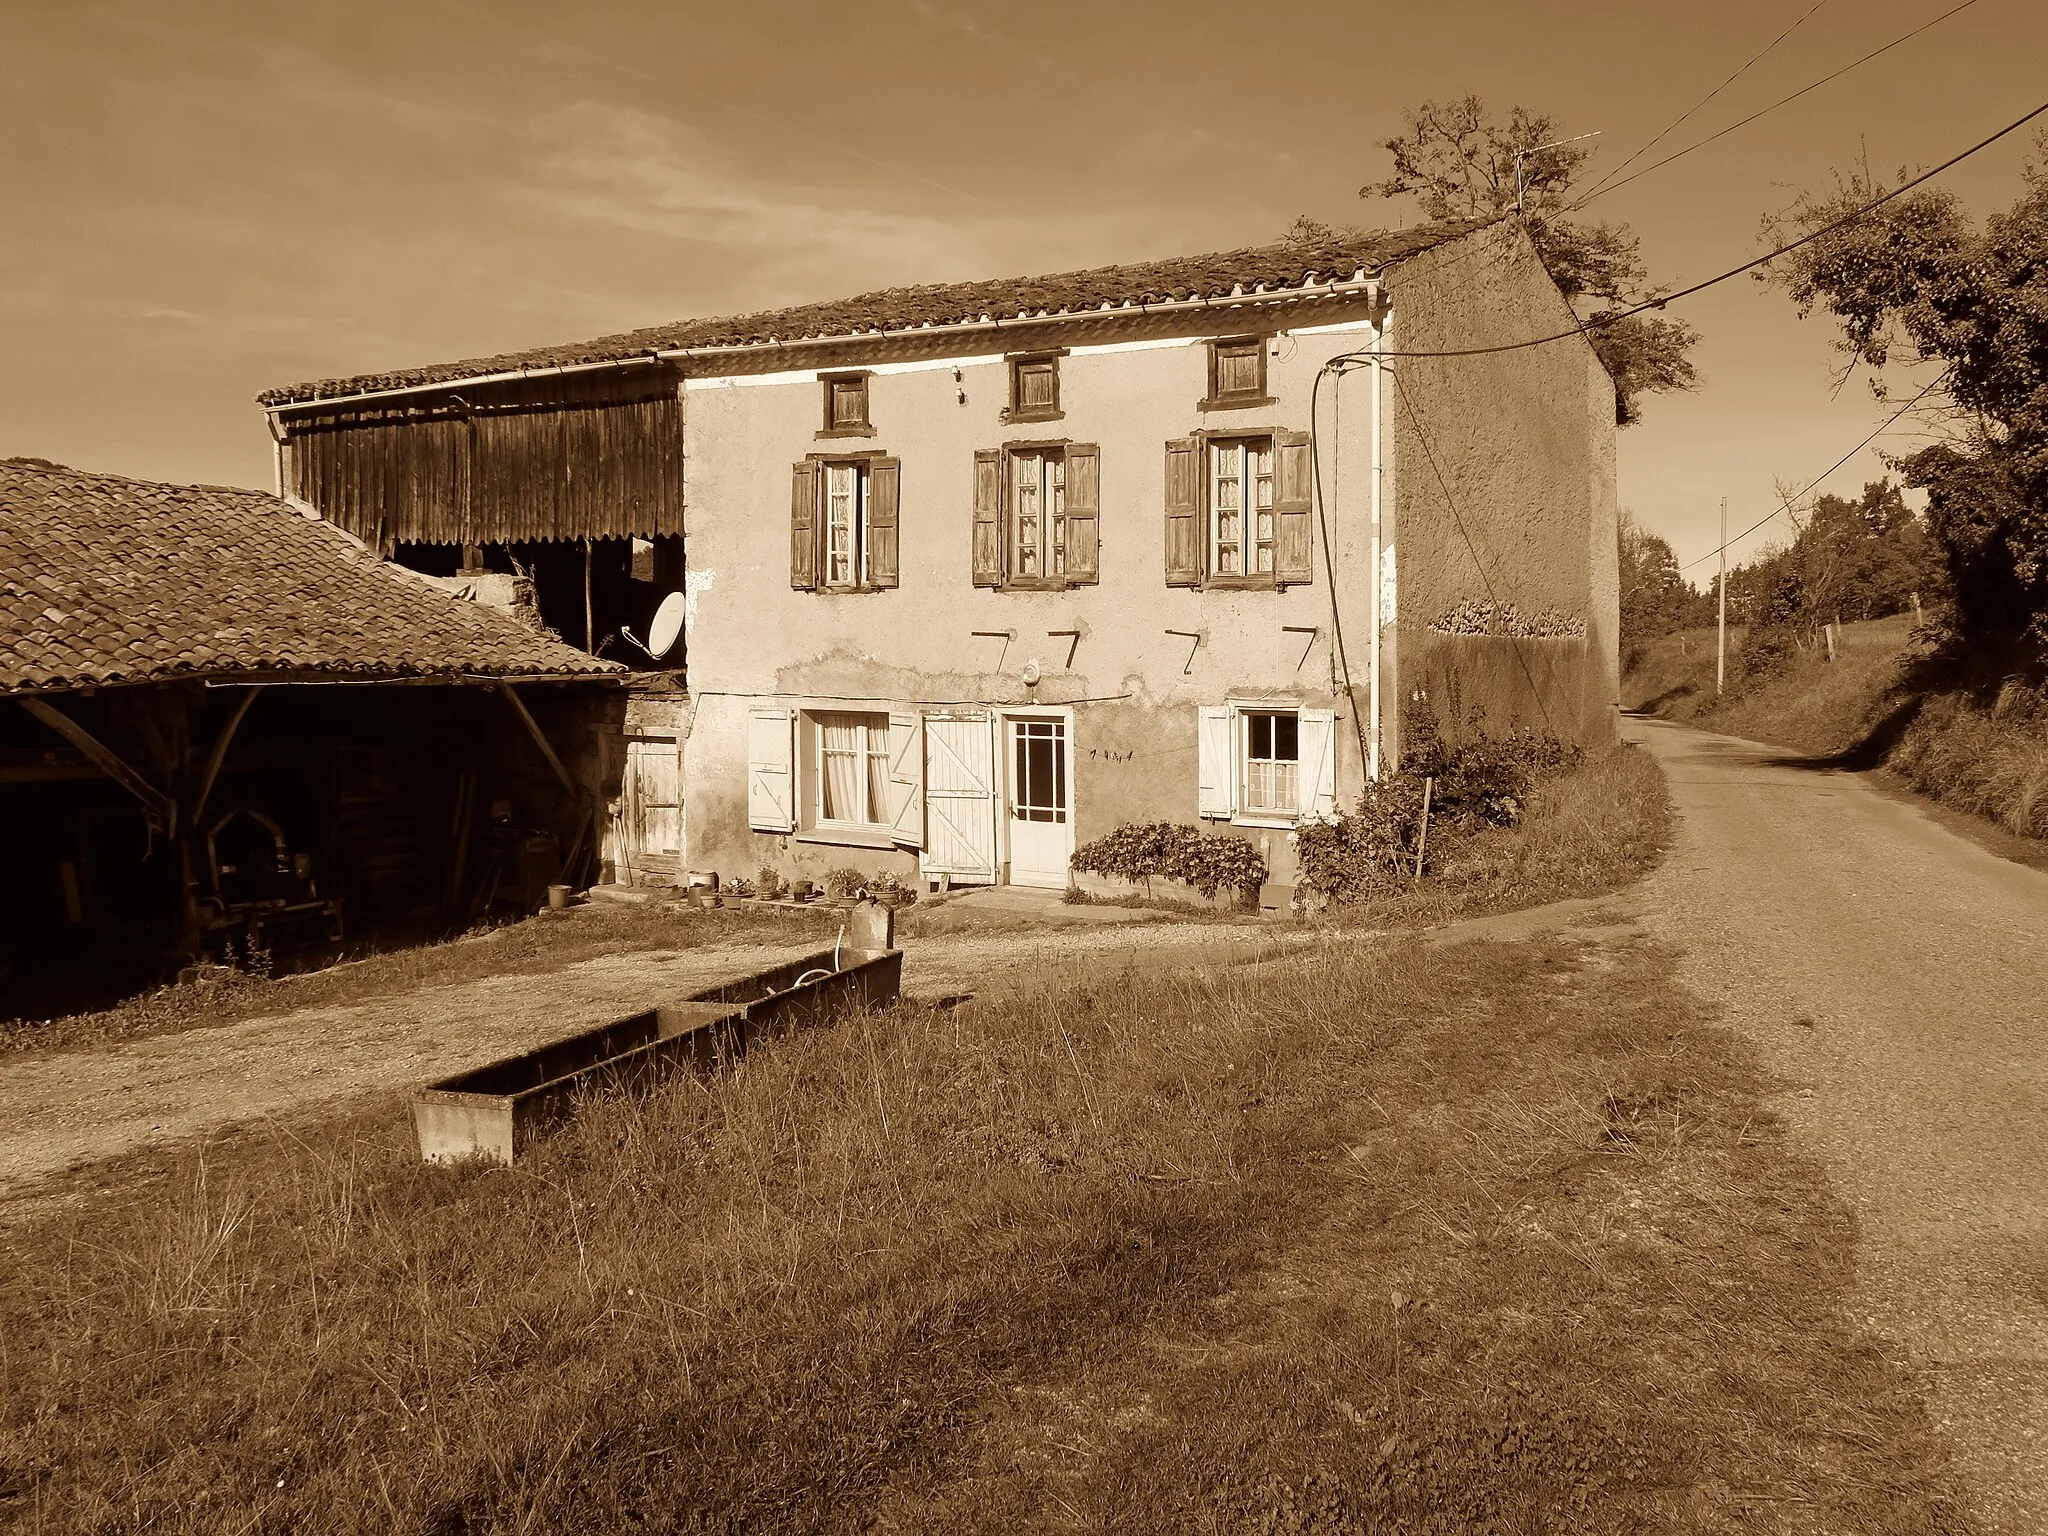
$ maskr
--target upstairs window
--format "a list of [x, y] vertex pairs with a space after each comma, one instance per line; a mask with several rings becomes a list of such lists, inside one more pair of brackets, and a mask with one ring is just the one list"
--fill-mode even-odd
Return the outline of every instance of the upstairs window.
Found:
[[1017, 443], [976, 453], [972, 580], [976, 586], [1015, 589], [1056, 589], [1099, 580], [1100, 452], [1095, 444]]
[[1064, 577], [1066, 565], [1065, 449], [1051, 448], [1012, 451], [1009, 456], [1009, 481], [1011, 490], [1010, 543], [1010, 570], [1017, 578], [1029, 580], [1047, 576]]
[[1171, 586], [1281, 588], [1313, 580], [1313, 468], [1310, 438], [1307, 433], [1278, 431], [1253, 434], [1202, 434], [1166, 443], [1164, 556], [1166, 583]]
[[873, 436], [869, 413], [869, 374], [863, 373], [821, 375], [823, 395], [823, 425], [819, 436]]
[[1273, 404], [1267, 385], [1267, 337], [1218, 338], [1208, 343], [1208, 393], [1198, 408], [1210, 410]]
[[1054, 354], [1010, 358], [1010, 401], [1004, 420], [1026, 422], [1058, 419], [1063, 415], [1060, 400], [1059, 355]]
[[1274, 444], [1271, 435], [1245, 438], [1212, 440], [1209, 444], [1210, 533], [1210, 572], [1219, 576], [1271, 575], [1274, 570], [1275, 511], [1274, 492]]
[[878, 455], [840, 458], [815, 457], [794, 465], [791, 516], [791, 586], [799, 590], [858, 591], [896, 587], [899, 577], [898, 513], [900, 494], [900, 461]]

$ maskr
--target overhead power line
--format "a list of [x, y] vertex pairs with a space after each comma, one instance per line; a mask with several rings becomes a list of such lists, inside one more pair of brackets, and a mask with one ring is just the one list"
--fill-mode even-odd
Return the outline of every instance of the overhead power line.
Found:
[[1793, 504], [1850, 461], [1924, 400], [1942, 381], [1943, 375], [1929, 382], [1920, 392], [1829, 467], [1811, 479], [1798, 491], [1782, 498], [1781, 505], [1721, 545], [1676, 568], [1682, 572], [1713, 558], [1774, 519], [1782, 512], [1789, 516]]
[[[1950, 169], [2006, 137], [2048, 111], [2047, 101], [2006, 126], [1942, 163], [1827, 224], [1750, 261], [1676, 291], [1575, 324], [1570, 328], [1522, 341], [1469, 348], [1400, 351], [1389, 349], [1376, 353], [1381, 358], [1452, 358], [1503, 354], [1547, 345], [1611, 326], [1621, 320], [1673, 303], [1756, 269], [1852, 223]], [[1332, 357], [1324, 367], [1338, 370], [1365, 365], [1375, 353], [1355, 352]]]
[[1790, 36], [1814, 14], [1826, 4], [1829, 0], [1817, 0], [1767, 45], [1628, 157], [1606, 173], [1576, 203], [1580, 206], [1599, 193], [1602, 188], [1713, 100]]
[[1963, 0], [1950, 9], [1848, 64], [1696, 142], [1611, 183], [1600, 184], [1569, 206], [1574, 211], [1636, 179], [1680, 159], [1837, 79], [1976, 4], [1979, 0]]

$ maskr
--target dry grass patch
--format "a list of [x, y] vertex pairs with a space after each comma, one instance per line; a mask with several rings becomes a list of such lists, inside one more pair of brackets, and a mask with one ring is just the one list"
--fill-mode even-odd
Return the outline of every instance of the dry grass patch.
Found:
[[895, 1011], [780, 1043], [729, 1078], [596, 1105], [517, 1170], [419, 1167], [396, 1099], [323, 1126], [274, 1127], [186, 1157], [172, 1183], [18, 1228], [0, 1291], [0, 1520], [36, 1530], [286, 1531], [1407, 1530], [1957, 1530], [1914, 1399], [1841, 1319], [1851, 1228], [1764, 1110], [1750, 1063], [1671, 981], [1667, 958], [1638, 943], [1378, 948], [1336, 941], [1199, 972], [1074, 975], [999, 1002]]
[[512, 924], [482, 928], [445, 942], [377, 952], [313, 971], [279, 977], [237, 972], [163, 986], [107, 1009], [48, 1020], [0, 1019], [0, 1056], [23, 1050], [90, 1048], [306, 1008], [336, 1004], [492, 976], [546, 974], [596, 956], [625, 952], [670, 950], [716, 943], [795, 941], [807, 932], [830, 933], [844, 914], [826, 913], [787, 916], [659, 903], [592, 906], [565, 916], [539, 916]]
[[1400, 894], [1329, 910], [1341, 922], [1376, 927], [1418, 926], [1507, 911], [1551, 901], [1608, 894], [1635, 882], [1656, 865], [1673, 836], [1675, 815], [1661, 769], [1645, 750], [1631, 744], [1588, 755], [1577, 767], [1537, 786], [1515, 828], [1488, 827], [1463, 839], [1443, 857], [1441, 869]]

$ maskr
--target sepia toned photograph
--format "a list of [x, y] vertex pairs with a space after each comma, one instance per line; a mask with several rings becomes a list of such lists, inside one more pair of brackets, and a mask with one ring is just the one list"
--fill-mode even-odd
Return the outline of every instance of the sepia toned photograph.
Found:
[[1439, 6], [633, 0], [0, 0], [0, 1535], [827, 1536], [2048, 1536], [2048, 12], [2034, 0], [1447, 0]]

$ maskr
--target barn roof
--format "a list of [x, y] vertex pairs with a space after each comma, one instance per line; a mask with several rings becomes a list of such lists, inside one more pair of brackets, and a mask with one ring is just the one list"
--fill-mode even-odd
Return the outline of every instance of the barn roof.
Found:
[[75, 471], [35, 461], [0, 460], [0, 695], [216, 675], [283, 674], [340, 681], [475, 676], [510, 679], [612, 676], [623, 671], [535, 631], [507, 612], [448, 596], [414, 573], [378, 560], [347, 535], [267, 494], [229, 487], [174, 485]]
[[846, 339], [945, 326], [1067, 316], [1177, 301], [1256, 294], [1284, 295], [1352, 281], [1481, 227], [1476, 221], [1304, 238], [1219, 253], [1029, 277], [893, 288], [848, 298], [729, 317], [681, 321], [573, 343], [394, 371], [312, 381], [271, 390], [258, 397], [264, 405], [294, 404], [387, 390], [402, 390], [501, 373], [643, 359], [662, 352]]

